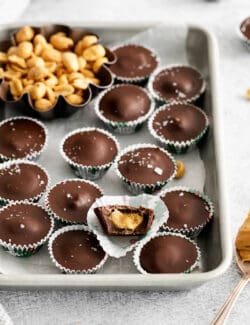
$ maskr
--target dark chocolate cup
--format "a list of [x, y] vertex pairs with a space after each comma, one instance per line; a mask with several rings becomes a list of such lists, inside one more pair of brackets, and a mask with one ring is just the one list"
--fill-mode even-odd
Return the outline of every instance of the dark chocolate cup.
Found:
[[[172, 64], [156, 69], [149, 79], [148, 86], [149, 91], [155, 100], [157, 105], [159, 106], [165, 104], [169, 104], [184, 103], [182, 104], [191, 103], [195, 103], [201, 96], [205, 91], [206, 87], [206, 83], [201, 73], [194, 67], [190, 65], [180, 64]], [[153, 87], [153, 83], [158, 74], [162, 72], [163, 71], [173, 68], [177, 68], [177, 67], [181, 68], [182, 67], [190, 68], [198, 72], [200, 75], [202, 79], [202, 84], [199, 90], [195, 95], [189, 98], [177, 99], [167, 99], [162, 97], [158, 94], [156, 92]]]
[[196, 106], [189, 104], [187, 105], [192, 105], [195, 109], [199, 110], [201, 114], [203, 114], [205, 121], [205, 126], [203, 130], [195, 137], [184, 141], [175, 141], [167, 139], [157, 133], [153, 127], [153, 123], [155, 118], [159, 112], [164, 110], [168, 108], [169, 106], [174, 105], [176, 104], [173, 103], [171, 104], [165, 104], [160, 107], [153, 113], [149, 119], [148, 124], [148, 128], [150, 133], [158, 142], [161, 146], [173, 153], [178, 154], [183, 154], [192, 151], [196, 146], [203, 138], [207, 132], [209, 127], [209, 120], [205, 112], [201, 109]]
[[41, 122], [36, 119], [30, 118], [32, 117], [20, 116], [16, 116], [18, 117], [14, 117], [6, 119], [0, 122], [0, 126], [4, 125], [6, 122], [18, 120], [23, 119], [27, 119], [37, 124], [44, 130], [45, 136], [45, 141], [42, 148], [40, 150], [32, 152], [21, 158], [14, 158], [0, 153], [0, 163], [19, 159], [25, 159], [33, 161], [37, 160], [45, 149], [47, 148], [48, 142], [48, 131], [46, 126]]
[[[32, 203], [20, 202], [27, 204], [37, 206], [41, 208], [47, 212], [49, 216], [51, 225], [49, 232], [42, 238], [37, 242], [34, 243], [32, 242], [28, 244], [22, 245], [20, 244], [16, 244], [12, 242], [7, 242], [5, 241], [0, 239], [0, 245], [4, 250], [5, 251], [14, 256], [19, 257], [28, 257], [36, 253], [44, 244], [49, 238], [53, 232], [54, 228], [54, 220], [47, 209], [38, 204]], [[7, 208], [8, 206], [13, 205], [20, 204], [18, 202], [14, 202], [2, 208], [2, 210]]]
[[[54, 105], [48, 110], [44, 111], [40, 111], [35, 108], [29, 94], [25, 93], [16, 100], [13, 100], [8, 87], [7, 83], [4, 79], [0, 79], [0, 99], [12, 109], [16, 109], [23, 114], [26, 114], [31, 116], [49, 120], [54, 118], [67, 117], [75, 113], [87, 105], [95, 95], [102, 90], [110, 87], [113, 83], [113, 76], [108, 66], [116, 62], [116, 56], [107, 48], [105, 48], [107, 57], [109, 61], [102, 66], [96, 75], [96, 77], [100, 79], [100, 85], [90, 84], [85, 92], [85, 100], [83, 104], [77, 105], [73, 105], [68, 102], [64, 96], [59, 95]], [[61, 25], [57, 24], [55, 25], [45, 25], [40, 27], [32, 26], [36, 34], [41, 33], [47, 40], [53, 34], [59, 32], [63, 32], [74, 40], [75, 43], [86, 35], [95, 35], [99, 38], [97, 35], [89, 31], [82, 29], [73, 29], [66, 25]], [[0, 41], [0, 51], [6, 51], [11, 46], [16, 45], [15, 35], [17, 31], [10, 33], [10, 40], [6, 40]]]
[[160, 230], [163, 231], [178, 233], [182, 234], [189, 237], [197, 237], [204, 228], [212, 219], [214, 215], [214, 207], [212, 202], [208, 196], [201, 192], [197, 190], [182, 186], [175, 186], [177, 187], [173, 187], [162, 190], [158, 195], [161, 197], [165, 195], [167, 193], [174, 191], [181, 191], [191, 193], [202, 199], [207, 204], [208, 210], [208, 217], [206, 221], [205, 222], [194, 227], [188, 227], [184, 225], [182, 226], [184, 227], [177, 228], [173, 228], [166, 225], [162, 225]]
[[134, 264], [139, 272], [143, 274], [152, 274], [144, 270], [140, 262], [140, 256], [142, 248], [149, 242], [155, 238], [163, 236], [175, 236], [180, 237], [188, 241], [194, 245], [197, 253], [197, 257], [195, 261], [192, 265], [182, 272], [180, 273], [191, 273], [198, 265], [201, 255], [200, 250], [197, 244], [192, 240], [190, 238], [178, 233], [164, 232], [160, 233], [157, 233], [154, 237], [149, 239], [150, 240], [141, 241], [137, 246], [134, 252], [133, 259]]
[[250, 17], [249, 17], [245, 18], [245, 19], [241, 21], [241, 23], [237, 28], [237, 34], [242, 41], [245, 46], [249, 51], [250, 49], [250, 38], [247, 37], [242, 31], [242, 27], [243, 23], [245, 23], [248, 19], [250, 22]]
[[112, 134], [107, 131], [106, 130], [94, 127], [85, 127], [87, 128], [83, 128], [77, 129], [69, 133], [65, 136], [61, 142], [60, 148], [60, 152], [65, 161], [67, 162], [77, 177], [82, 178], [88, 180], [94, 180], [102, 178], [114, 162], [115, 159], [103, 165], [99, 165], [95, 166], [88, 165], [88, 166], [81, 164], [75, 162], [67, 156], [63, 149], [63, 146], [66, 140], [71, 136], [79, 132], [96, 130], [101, 132], [109, 136], [115, 143], [117, 148], [117, 152], [119, 152], [119, 148], [120, 148], [119, 144], [117, 140]]
[[53, 233], [53, 234], [50, 238], [48, 244], [48, 249], [50, 257], [52, 262], [62, 273], [73, 274], [90, 274], [95, 273], [104, 265], [108, 258], [108, 256], [105, 252], [104, 258], [95, 267], [88, 269], [80, 270], [70, 269], [65, 267], [58, 262], [54, 256], [52, 248], [53, 243], [56, 238], [60, 235], [66, 232], [80, 230], [92, 233], [92, 232], [87, 226], [83, 225], [70, 225], [72, 226], [68, 226], [61, 228]]
[[153, 112], [155, 107], [154, 102], [148, 93], [144, 88], [141, 88], [147, 95], [151, 102], [150, 108], [148, 112], [144, 115], [140, 116], [136, 119], [131, 121], [127, 121], [121, 122], [110, 120], [103, 115], [100, 110], [99, 106], [100, 102], [105, 95], [106, 94], [113, 89], [119, 87], [123, 87], [121, 86], [125, 84], [118, 84], [102, 92], [98, 97], [95, 103], [95, 112], [97, 116], [105, 125], [109, 130], [114, 132], [114, 133], [123, 135], [127, 134], [131, 134], [134, 133], [140, 129], [150, 116]]
[[45, 203], [52, 216], [58, 221], [65, 225], [65, 226], [68, 225], [85, 224], [84, 222], [80, 223], [79, 223], [75, 221], [71, 221], [67, 220], [63, 217], [59, 215], [51, 208], [49, 200], [50, 191], [55, 187], [60, 184], [63, 184], [68, 182], [69, 181], [78, 181], [76, 182], [82, 181], [83, 183], [87, 183], [93, 186], [100, 191], [100, 193], [102, 196], [104, 192], [103, 191], [97, 184], [91, 181], [77, 178], [71, 178], [73, 179], [68, 179], [57, 183], [48, 191], [45, 199]]
[[127, 77], [118, 75], [113, 72], [111, 72], [117, 83], [129, 83], [144, 86], [147, 82], [149, 78], [157, 68], [158, 67], [160, 63], [160, 59], [159, 58], [153, 49], [150, 48], [150, 47], [139, 44], [131, 43], [124, 43], [126, 44], [121, 44], [114, 47], [110, 50], [114, 51], [119, 48], [125, 47], [128, 46], [140, 46], [146, 49], [152, 53], [156, 61], [156, 68], [149, 74], [142, 76]]
[[0, 196], [0, 205], [4, 205], [16, 202], [22, 202], [29, 203], [29, 202], [33, 203], [37, 203], [46, 192], [49, 186], [50, 182], [50, 177], [46, 169], [40, 165], [34, 162], [28, 161], [29, 160], [17, 159], [19, 160], [15, 160], [7, 162], [6, 162], [0, 165], [0, 171], [6, 168], [8, 168], [12, 166], [12, 165], [21, 164], [27, 164], [32, 166], [36, 166], [40, 168], [46, 175], [48, 180], [45, 188], [42, 192], [37, 195], [32, 197], [21, 200], [12, 200], [2, 196]]
[[[142, 144], [131, 145], [122, 150], [117, 157], [115, 163], [115, 169], [116, 173], [118, 176], [122, 181], [126, 188], [134, 195], [136, 195], [144, 193], [151, 194], [161, 189], [167, 184], [173, 180], [176, 174], [177, 170], [176, 163], [174, 158], [168, 151], [153, 144], [148, 144], [140, 143]], [[118, 167], [118, 163], [121, 157], [126, 153], [141, 148], [158, 148], [166, 155], [171, 159], [174, 165], [174, 170], [173, 174], [168, 177], [167, 179], [151, 184], [138, 183], [136, 182], [131, 181], [122, 175]]]

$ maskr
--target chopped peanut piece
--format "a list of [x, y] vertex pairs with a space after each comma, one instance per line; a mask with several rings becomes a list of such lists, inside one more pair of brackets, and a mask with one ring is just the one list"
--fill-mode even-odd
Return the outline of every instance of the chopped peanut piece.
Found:
[[179, 178], [183, 177], [183, 176], [185, 173], [185, 167], [184, 163], [180, 161], [176, 161], [177, 171], [176, 176], [175, 174], [175, 179], [179, 179]]

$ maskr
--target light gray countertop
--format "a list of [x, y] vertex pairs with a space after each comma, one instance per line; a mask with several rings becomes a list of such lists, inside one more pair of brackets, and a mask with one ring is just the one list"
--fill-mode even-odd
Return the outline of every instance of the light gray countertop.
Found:
[[[250, 145], [249, 140], [250, 104], [244, 97], [246, 89], [250, 86], [250, 54], [242, 45], [236, 36], [236, 28], [240, 21], [250, 13], [250, 5], [249, 0], [222, 0], [218, 2], [206, 2], [202, 0], [153, 0], [128, 0], [124, 1], [106, 0], [73, 0], [69, 1], [34, 0], [20, 19], [20, 23], [30, 21], [43, 21], [58, 22], [77, 21], [82, 23], [93, 20], [102, 21], [129, 21], [134, 22], [148, 20], [157, 20], [167, 22], [189, 22], [202, 24], [215, 33], [219, 40], [220, 56], [220, 97], [221, 105], [224, 115], [224, 153], [226, 160], [226, 179], [233, 236], [244, 218], [250, 206]], [[237, 267], [233, 264], [226, 274], [216, 280], [191, 291], [175, 292], [107, 292], [78, 290], [62, 291], [0, 291], [0, 301], [9, 313], [15, 324], [155, 324], [207, 324], [211, 321], [239, 278]], [[232, 312], [228, 324], [249, 324], [249, 312], [250, 290], [246, 288]]]

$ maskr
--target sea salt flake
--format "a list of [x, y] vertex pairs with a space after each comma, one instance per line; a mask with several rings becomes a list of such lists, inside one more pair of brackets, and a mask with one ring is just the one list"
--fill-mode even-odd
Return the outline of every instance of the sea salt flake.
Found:
[[155, 173], [159, 175], [162, 175], [163, 174], [163, 170], [159, 167], [155, 167], [154, 170]]
[[25, 225], [24, 224], [20, 224], [20, 228], [23, 229], [25, 228]]
[[185, 193], [181, 192], [180, 191], [179, 196], [184, 196], [184, 194]]

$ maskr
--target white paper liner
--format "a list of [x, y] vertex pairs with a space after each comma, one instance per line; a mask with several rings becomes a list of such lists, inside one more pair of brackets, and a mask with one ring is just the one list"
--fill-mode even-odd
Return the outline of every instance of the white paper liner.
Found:
[[209, 125], [209, 120], [206, 114], [203, 110], [196, 106], [191, 104], [187, 104], [189, 105], [200, 112], [204, 117], [205, 121], [205, 126], [204, 128], [196, 137], [189, 140], [183, 141], [177, 141], [169, 140], [164, 137], [159, 135], [153, 127], [153, 124], [154, 120], [159, 113], [160, 112], [165, 110], [169, 107], [176, 105], [177, 104], [171, 103], [173, 104], [165, 104], [160, 107], [153, 113], [149, 119], [148, 123], [148, 127], [149, 131], [153, 137], [157, 140], [159, 144], [170, 151], [174, 153], [185, 153], [194, 149], [199, 141], [201, 140], [206, 133], [208, 129]]
[[31, 202], [35, 203], [39, 201], [41, 198], [46, 192], [49, 187], [50, 183], [51, 182], [50, 177], [46, 169], [39, 164], [38, 163], [22, 159], [19, 159], [15, 160], [11, 160], [0, 164], [0, 171], [10, 167], [14, 165], [25, 164], [31, 165], [35, 166], [39, 168], [46, 174], [47, 178], [47, 183], [45, 189], [35, 196], [21, 200], [13, 200], [3, 197], [0, 194], [0, 207], [2, 203], [3, 206], [4, 205], [11, 203], [18, 202], [22, 202], [26, 203]]
[[180, 273], [189, 273], [193, 271], [196, 267], [197, 266], [201, 256], [200, 250], [198, 246], [194, 241], [187, 237], [181, 234], [177, 233], [166, 232], [158, 233], [158, 234], [152, 238], [143, 240], [139, 244], [136, 248], [133, 255], [133, 261], [138, 271], [143, 274], [152, 274], [150, 273], [149, 273], [145, 270], [142, 267], [140, 263], [140, 256], [142, 248], [152, 239], [163, 236], [175, 236], [183, 238], [192, 243], [195, 247], [197, 252], [197, 256], [196, 260], [193, 265], [191, 265], [188, 269]]
[[6, 123], [11, 121], [20, 120], [28, 120], [33, 122], [37, 124], [44, 130], [45, 136], [45, 141], [41, 149], [37, 151], [34, 151], [21, 158], [16, 157], [12, 157], [6, 156], [0, 153], [0, 161], [4, 162], [12, 160], [23, 159], [31, 160], [32, 161], [38, 159], [39, 157], [46, 148], [48, 144], [48, 132], [47, 128], [43, 123], [36, 119], [30, 117], [24, 116], [19, 116], [15, 117], [12, 117], [4, 120], [0, 122], [0, 127]]
[[100, 178], [104, 175], [114, 162], [115, 158], [111, 161], [110, 162], [103, 165], [93, 166], [88, 166], [77, 163], [70, 159], [66, 154], [63, 149], [63, 144], [64, 146], [65, 141], [73, 135], [81, 132], [96, 131], [100, 132], [106, 135], [113, 140], [117, 148], [117, 154], [119, 153], [120, 147], [118, 142], [116, 138], [109, 132], [105, 130], [95, 127], [86, 127], [84, 128], [79, 128], [65, 135], [60, 145], [60, 152], [65, 161], [68, 163], [73, 170], [76, 175], [76, 176], [89, 180], [95, 180]]
[[156, 60], [157, 61], [157, 65], [156, 67], [151, 73], [144, 76], [126, 77], [117, 75], [112, 71], [110, 69], [111, 73], [115, 79], [121, 82], [128, 83], [140, 84], [142, 82], [148, 79], [153, 72], [157, 69], [160, 63], [160, 60], [158, 56], [153, 49], [149, 46], [147, 46], [140, 44], [129, 42], [124, 42], [124, 43], [117, 45], [111, 48], [111, 50], [113, 53], [116, 49], [128, 46], [139, 46], [144, 48], [150, 51]]
[[75, 221], [70, 221], [61, 216], [60, 216], [54, 211], [53, 210], [50, 205], [49, 198], [51, 191], [56, 187], [61, 184], [66, 184], [69, 182], [80, 182], [89, 184], [93, 186], [100, 191], [101, 196], [102, 195], [104, 194], [102, 188], [95, 183], [91, 181], [87, 180], [72, 178], [71, 179], [67, 179], [56, 183], [53, 187], [51, 187], [47, 193], [45, 200], [45, 204], [48, 209], [53, 217], [57, 220], [64, 223], [65, 224], [73, 225], [74, 224], [84, 224], [84, 222], [80, 223]]
[[162, 197], [167, 193], [175, 191], [181, 191], [191, 193], [199, 197], [204, 200], [204, 201], [207, 205], [208, 209], [208, 216], [207, 220], [203, 223], [194, 227], [190, 227], [174, 228], [170, 227], [166, 225], [162, 225], [161, 230], [163, 231], [179, 233], [183, 234], [190, 237], [194, 237], [198, 236], [205, 226], [210, 222], [214, 215], [214, 207], [212, 202], [208, 196], [201, 192], [195, 189], [185, 186], [174, 186], [176, 187], [172, 187], [162, 190], [159, 194], [158, 192], [159, 197]]
[[[140, 143], [142, 144], [131, 145], [126, 148], [120, 152], [115, 161], [115, 169], [116, 173], [118, 176], [123, 182], [126, 187], [132, 194], [137, 195], [141, 193], [150, 193], [150, 194], [158, 190], [159, 190], [168, 183], [173, 180], [176, 174], [177, 170], [177, 168], [175, 160], [173, 156], [166, 150], [162, 148], [151, 143], [146, 144], [144, 143]], [[123, 155], [131, 151], [133, 151], [141, 148], [158, 148], [172, 160], [174, 167], [174, 171], [172, 175], [171, 175], [166, 179], [152, 184], [148, 184], [138, 183], [128, 180], [127, 178], [123, 176], [119, 170], [118, 165], [119, 161]]]
[[104, 116], [101, 112], [99, 108], [100, 102], [105, 95], [110, 91], [116, 88], [120, 88], [121, 87], [126, 86], [126, 84], [118, 84], [102, 92], [98, 97], [95, 103], [95, 112], [97, 116], [109, 129], [115, 133], [120, 134], [130, 134], [136, 132], [150, 116], [153, 112], [155, 107], [155, 104], [149, 93], [143, 88], [139, 86], [135, 86], [140, 88], [146, 94], [149, 99], [151, 103], [149, 110], [145, 115], [140, 116], [136, 119], [131, 121], [127, 121], [121, 122], [110, 120]]
[[[136, 246], [143, 239], [149, 239], [153, 237], [157, 232], [164, 222], [168, 219], [169, 215], [168, 209], [164, 203], [159, 197], [146, 194], [143, 194], [138, 196], [104, 196], [96, 200], [89, 210], [87, 217], [87, 222], [89, 227], [96, 235], [101, 245], [106, 253], [110, 256], [117, 258], [124, 256]], [[101, 206], [106, 206], [109, 205], [124, 205], [136, 207], [140, 207], [141, 206], [155, 210], [154, 211], [155, 215], [154, 219], [150, 228], [145, 235], [141, 236], [110, 236], [105, 233], [99, 220], [94, 211], [94, 208]]]
[[47, 213], [49, 217], [51, 225], [50, 229], [46, 235], [37, 242], [23, 245], [19, 244], [16, 244], [12, 242], [6, 242], [0, 238], [0, 244], [4, 249], [5, 251], [14, 256], [22, 257], [25, 256], [29, 256], [37, 252], [38, 249], [48, 240], [52, 233], [54, 228], [54, 220], [49, 211], [44, 207], [38, 204], [33, 203], [29, 202], [30, 203], [24, 202], [15, 202], [8, 205], [7, 205], [0, 209], [0, 212], [5, 210], [6, 209], [10, 206], [24, 204], [31, 205], [39, 207]]
[[[180, 103], [184, 103], [182, 104], [188, 103], [192, 103], [196, 101], [204, 92], [206, 88], [206, 83], [204, 78], [200, 71], [196, 68], [191, 65], [183, 64], [179, 64], [175, 63], [177, 64], [172, 64], [164, 66], [165, 67], [160, 67], [154, 71], [154, 73], [150, 76], [148, 84], [149, 93], [150, 92], [157, 102], [164, 104], [168, 104], [173, 103], [171, 104]], [[180, 68], [185, 67], [193, 69], [200, 74], [201, 77], [203, 82], [202, 83], [201, 88], [197, 94], [192, 97], [187, 98], [183, 99], [179, 98], [175, 99], [166, 99], [162, 97], [155, 91], [153, 87], [153, 83], [158, 74], [163, 71], [173, 68], [177, 68], [176, 67]]]
[[52, 246], [55, 239], [60, 235], [70, 231], [76, 231], [81, 230], [86, 232], [91, 233], [91, 231], [88, 226], [82, 225], [70, 225], [72, 226], [68, 226], [61, 228], [53, 233], [53, 234], [50, 238], [48, 244], [48, 249], [50, 257], [53, 263], [61, 272], [71, 274], [89, 274], [94, 273], [102, 267], [106, 261], [109, 255], [105, 254], [103, 259], [94, 267], [90, 269], [84, 270], [76, 270], [67, 268], [62, 265], [58, 262], [54, 256]]

